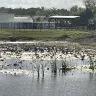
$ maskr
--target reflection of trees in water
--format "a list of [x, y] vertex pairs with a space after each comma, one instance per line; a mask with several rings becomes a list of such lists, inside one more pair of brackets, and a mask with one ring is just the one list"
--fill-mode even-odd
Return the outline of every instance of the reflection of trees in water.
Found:
[[94, 77], [94, 73], [89, 72], [89, 80], [92, 81]]
[[45, 78], [41, 77], [43, 78], [37, 78], [39, 77], [35, 78], [38, 80], [36, 80], [38, 87], [40, 84], [42, 87], [45, 81]]
[[57, 64], [56, 59], [52, 61], [54, 62], [51, 63], [52, 74], [53, 72], [55, 76], [57, 73]]

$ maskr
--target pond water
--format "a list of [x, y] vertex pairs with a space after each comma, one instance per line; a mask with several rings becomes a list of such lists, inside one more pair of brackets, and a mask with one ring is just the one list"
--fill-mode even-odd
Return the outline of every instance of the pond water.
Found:
[[[7, 75], [5, 74], [0, 73], [0, 96], [77, 96], [78, 93], [78, 96], [95, 96], [96, 94], [96, 74], [84, 71], [80, 71], [80, 70], [75, 69], [73, 70], [65, 73], [61, 73], [61, 72], [56, 75], [50, 73], [50, 70], [46, 70], [46, 74], [43, 78], [42, 75], [39, 79], [37, 76], [29, 75], [18, 75], [16, 76], [8, 74]], [[18, 65], [17, 67], [12, 65], [16, 62], [19, 62], [19, 60], [15, 58], [10, 58], [12, 59], [7, 59], [3, 61], [0, 61], [0, 65], [2, 63], [3, 65], [10, 64], [11, 64], [11, 67], [7, 66], [6, 70], [11, 69], [19, 69]], [[23, 60], [23, 70], [32, 70], [32, 65], [29, 63], [31, 62], [35, 64], [36, 63], [38, 64], [42, 61], [33, 62], [35, 61], [27, 60]], [[47, 65], [51, 65], [50, 64], [51, 61], [43, 61], [43, 63], [45, 62], [50, 63]], [[60, 63], [63, 61], [57, 61], [57, 64], [60, 65]], [[78, 65], [82, 63], [79, 60]], [[74, 60], [72, 61], [76, 63], [76, 60]], [[47, 69], [47, 67], [51, 68], [48, 66], [46, 66]], [[73, 65], [75, 64], [73, 63], [72, 63]], [[60, 67], [59, 65], [58, 67]]]
[[[22, 53], [24, 55], [20, 55], [20, 59], [17, 55], [17, 58], [11, 51], [11, 55], [9, 53], [5, 52], [1, 52], [1, 57], [3, 57], [4, 58], [0, 58], [0, 96], [96, 96], [96, 73], [94, 72], [85, 71], [80, 69], [74, 69], [65, 73], [61, 73], [63, 72], [58, 69], [62, 67], [62, 62], [64, 61], [69, 66], [74, 66], [89, 65], [89, 58], [85, 58], [83, 61], [79, 58], [74, 57], [74, 53], [71, 57], [70, 54], [68, 54], [68, 58], [64, 59], [65, 58], [64, 56], [63, 60], [59, 60], [60, 58], [57, 61], [56, 59], [57, 70], [57, 74], [54, 75], [51, 71], [52, 70], [51, 65], [52, 64], [54, 60], [47, 60], [48, 58], [45, 60], [43, 60], [29, 59], [29, 55], [25, 55]], [[37, 71], [39, 64], [40, 66], [40, 76], [38, 79], [37, 73], [38, 73]], [[21, 71], [23, 73], [21, 74], [12, 74], [11, 71], [14, 73], [17, 71], [17, 72]], [[45, 74], [43, 78], [42, 74], [42, 69], [44, 66], [44, 70]], [[59, 51], [57, 52], [61, 54]], [[30, 56], [34, 53], [30, 52], [32, 53]], [[85, 55], [88, 57], [85, 53], [84, 55]], [[44, 65], [42, 68], [42, 64]], [[44, 56], [43, 58], [45, 59]], [[24, 74], [27, 73], [29, 74]], [[26, 69], [26, 73], [25, 71]], [[58, 54], [57, 55], [58, 57]], [[79, 56], [80, 58], [80, 55]]]
[[34, 78], [30, 76], [13, 76], [7, 75], [7, 76], [0, 74], [0, 96], [78, 96], [76, 95], [81, 96], [96, 96], [96, 74], [94, 73], [82, 72], [75, 70], [74, 71], [66, 73], [66, 75], [62, 74], [64, 75], [59, 75], [55, 76], [51, 75], [48, 75], [43, 78], [39, 78], [39, 79], [35, 77]]

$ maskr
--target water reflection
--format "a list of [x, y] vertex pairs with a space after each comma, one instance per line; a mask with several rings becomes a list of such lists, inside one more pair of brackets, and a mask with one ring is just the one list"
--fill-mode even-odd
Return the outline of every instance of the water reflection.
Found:
[[89, 73], [89, 82], [91, 82], [92, 81], [94, 77], [94, 73], [90, 72]]
[[[54, 75], [54, 74], [50, 76], [46, 76], [43, 78], [39, 78], [39, 79], [36, 77], [32, 78], [34, 77], [15, 76], [9, 76], [11, 75], [6, 76], [2, 76], [2, 78], [0, 75], [1, 80], [0, 78], [0, 86], [2, 86], [2, 90], [0, 87], [0, 93], [1, 93], [6, 96], [17, 96], [17, 93], [20, 96], [26, 96], [24, 95], [29, 96], [29, 95], [34, 96], [55, 96], [53, 95], [58, 96], [61, 94], [63, 96], [77, 96], [78, 91], [79, 92], [78, 96], [95, 96], [96, 92], [91, 90], [92, 87], [94, 91], [95, 89], [96, 91], [96, 85], [95, 81], [96, 79], [96, 75], [92, 73], [87, 74], [89, 73], [83, 74], [85, 73], [81, 72], [74, 70], [74, 72], [68, 72], [67, 71], [67, 75]], [[6, 90], [7, 93], [6, 94], [4, 90]], [[13, 90], [12, 87], [12, 86], [14, 86]], [[10, 91], [8, 92], [8, 90], [9, 88]], [[14, 92], [13, 93], [9, 93], [10, 92]], [[73, 73], [73, 75], [71, 74]], [[18, 88], [19, 86], [19, 90]], [[24, 91], [25, 90], [27, 91]]]

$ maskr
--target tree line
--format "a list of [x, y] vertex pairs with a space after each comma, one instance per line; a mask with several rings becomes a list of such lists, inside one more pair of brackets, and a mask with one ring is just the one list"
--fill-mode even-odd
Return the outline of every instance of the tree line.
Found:
[[9, 13], [14, 13], [16, 15], [24, 15], [37, 16], [46, 16], [59, 15], [70, 15], [70, 11], [66, 9], [62, 9], [52, 8], [48, 9], [43, 7], [33, 8], [27, 8], [29, 9], [21, 8], [14, 8], [16, 9], [2, 7], [0, 8], [0, 12], [2, 12], [6, 13], [4, 12]]

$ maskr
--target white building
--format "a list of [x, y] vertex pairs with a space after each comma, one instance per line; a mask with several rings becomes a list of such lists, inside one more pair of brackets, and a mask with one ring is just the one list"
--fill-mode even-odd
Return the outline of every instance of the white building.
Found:
[[14, 17], [14, 22], [18, 22], [27, 23], [31, 22], [32, 24], [33, 21], [31, 17], [29, 16], [25, 16], [27, 17]]
[[33, 19], [29, 16], [21, 16], [15, 17], [14, 14], [4, 13], [0, 13], [0, 28], [28, 28], [32, 27]]
[[3, 23], [8, 22], [13, 22], [14, 20], [14, 14], [2, 13], [0, 13], [0, 23], [1, 23], [5, 22]]

